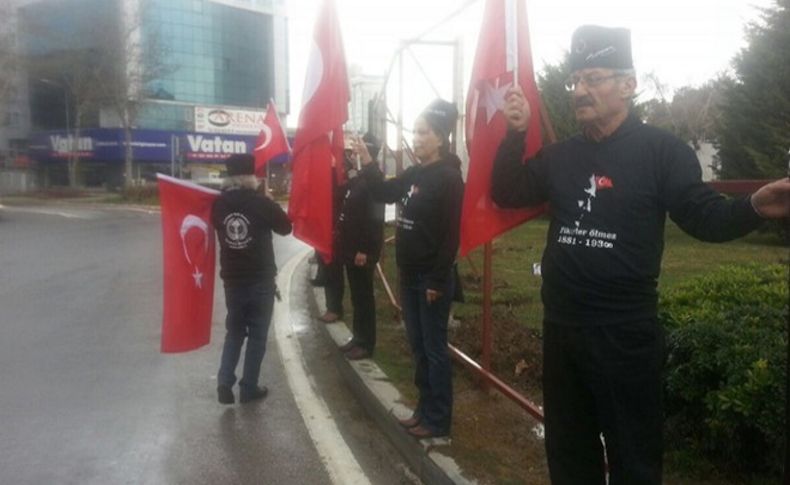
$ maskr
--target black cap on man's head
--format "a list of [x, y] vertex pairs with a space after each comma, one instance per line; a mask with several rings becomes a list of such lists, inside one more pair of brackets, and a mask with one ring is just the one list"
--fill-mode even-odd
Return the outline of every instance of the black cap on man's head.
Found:
[[631, 47], [630, 30], [623, 28], [613, 28], [591, 25], [585, 25], [576, 29], [572, 36], [570, 56], [570, 68], [572, 72], [582, 69], [590, 68], [633, 69]]
[[420, 116], [424, 118], [434, 132], [441, 138], [447, 139], [455, 126], [458, 116], [458, 110], [454, 104], [441, 99], [436, 99], [426, 107]]
[[226, 163], [227, 176], [254, 175], [255, 169], [254, 157], [249, 154], [234, 154], [227, 158]]

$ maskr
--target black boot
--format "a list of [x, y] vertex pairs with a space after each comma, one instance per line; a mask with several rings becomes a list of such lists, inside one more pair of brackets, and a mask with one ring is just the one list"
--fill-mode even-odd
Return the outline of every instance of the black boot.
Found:
[[218, 398], [219, 403], [224, 404], [234, 404], [235, 400], [235, 397], [231, 388], [231, 387], [223, 385], [219, 385], [217, 388]]
[[254, 389], [246, 391], [243, 388], [240, 394], [240, 402], [243, 403], [264, 399], [268, 393], [268, 388], [265, 386], [259, 386]]

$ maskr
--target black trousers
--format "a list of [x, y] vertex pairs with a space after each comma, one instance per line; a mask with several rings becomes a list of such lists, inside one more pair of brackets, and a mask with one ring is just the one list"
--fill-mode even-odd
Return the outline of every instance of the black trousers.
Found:
[[660, 484], [662, 479], [663, 422], [662, 374], [665, 355], [664, 332], [655, 319], [615, 325], [566, 326], [545, 322], [543, 339], [544, 365], [543, 376], [546, 449], [551, 480], [554, 485], [587, 484], [606, 484], [606, 462], [609, 465], [609, 485]]
[[333, 260], [331, 263], [325, 265], [324, 274], [325, 278], [325, 282], [324, 286], [327, 311], [337, 314], [339, 316], [343, 316], [343, 300], [345, 285], [343, 273], [343, 265], [342, 261]]
[[361, 267], [351, 264], [333, 263], [327, 266], [327, 279], [325, 287], [325, 293], [327, 310], [338, 315], [343, 316], [343, 297], [345, 289], [344, 272], [347, 274], [353, 310], [353, 339], [355, 344], [372, 353], [375, 347], [376, 339], [376, 313], [373, 286], [374, 266], [369, 264]]
[[374, 266], [366, 265], [361, 267], [350, 264], [345, 265], [349, 284], [353, 309], [353, 342], [373, 354], [376, 342], [376, 312], [373, 286]]

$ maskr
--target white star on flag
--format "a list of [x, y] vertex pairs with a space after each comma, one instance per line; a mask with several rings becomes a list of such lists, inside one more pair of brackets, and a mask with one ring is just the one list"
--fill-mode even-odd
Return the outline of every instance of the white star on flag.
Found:
[[492, 85], [490, 81], [485, 82], [480, 89], [480, 96], [479, 105], [483, 107], [486, 110], [487, 124], [490, 124], [491, 120], [497, 111], [503, 111], [505, 104], [505, 93], [512, 85], [512, 83], [508, 83], [503, 86], [499, 86], [499, 79], [495, 81], [496, 85]]
[[192, 274], [193, 279], [194, 277], [196, 287], [198, 288], [202, 288], [202, 281], [203, 275], [196, 266], [195, 271], [196, 272]]

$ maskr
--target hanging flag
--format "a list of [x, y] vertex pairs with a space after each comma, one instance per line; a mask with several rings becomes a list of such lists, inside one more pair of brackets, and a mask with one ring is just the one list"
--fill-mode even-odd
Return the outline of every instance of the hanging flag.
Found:
[[253, 150], [253, 154], [255, 158], [255, 172], [258, 177], [264, 177], [266, 173], [266, 163], [272, 159], [284, 153], [288, 153], [290, 149], [286, 135], [280, 122], [274, 102], [270, 100], [264, 120], [262, 129], [257, 139]]
[[544, 207], [514, 210], [497, 208], [490, 197], [490, 182], [494, 159], [497, 149], [507, 130], [507, 124], [503, 112], [506, 92], [517, 80], [530, 104], [532, 116], [526, 136], [526, 157], [532, 157], [541, 147], [541, 138], [538, 91], [535, 81], [531, 53], [526, 8], [523, 0], [487, 0], [473, 68], [466, 109], [466, 139], [470, 160], [463, 205], [460, 250], [462, 257], [474, 248], [491, 240], [498, 235], [542, 213]]
[[293, 148], [292, 175], [292, 185], [288, 212], [294, 226], [294, 235], [320, 252], [328, 260], [332, 255], [333, 199], [332, 169], [336, 170], [337, 180], [342, 181], [344, 177], [343, 164], [343, 124], [348, 120], [349, 85], [342, 39], [333, 0], [325, 0], [317, 18], [310, 55], [301, 111]]
[[211, 224], [211, 207], [219, 192], [164, 175], [157, 174], [162, 218], [164, 278], [163, 290], [164, 302], [161, 343], [161, 352], [168, 353], [194, 350], [209, 343], [214, 293], [215, 257], [215, 243], [214, 230]]

